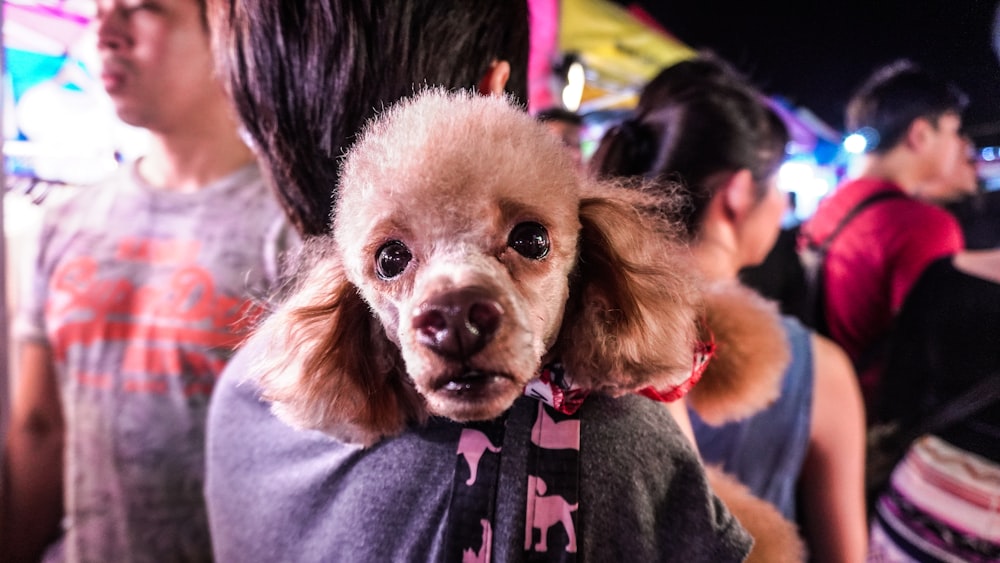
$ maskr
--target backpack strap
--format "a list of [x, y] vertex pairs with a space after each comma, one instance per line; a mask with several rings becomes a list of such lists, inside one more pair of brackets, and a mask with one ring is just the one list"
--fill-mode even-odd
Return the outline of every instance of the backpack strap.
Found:
[[806, 285], [805, 306], [801, 316], [804, 323], [824, 335], [829, 336], [829, 330], [826, 324], [823, 290], [823, 271], [828, 251], [834, 241], [842, 231], [857, 215], [870, 206], [880, 201], [908, 197], [903, 193], [896, 190], [882, 190], [869, 196], [858, 203], [845, 214], [830, 233], [822, 240], [817, 242], [810, 237], [805, 236], [805, 247], [801, 248], [799, 254]]
[[824, 257], [835, 239], [846, 226], [862, 211], [873, 204], [883, 200], [908, 197], [905, 194], [895, 190], [882, 190], [871, 195], [861, 201], [844, 215], [831, 233], [824, 239], [815, 246], [820, 251], [821, 251]]

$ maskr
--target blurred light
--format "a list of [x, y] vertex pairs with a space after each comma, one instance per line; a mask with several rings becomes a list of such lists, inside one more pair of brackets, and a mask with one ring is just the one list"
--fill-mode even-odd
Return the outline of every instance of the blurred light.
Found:
[[582, 98], [585, 82], [585, 74], [583, 65], [578, 61], [574, 61], [569, 66], [566, 72], [567, 83], [562, 92], [562, 105], [568, 110], [574, 112], [579, 110]]
[[874, 128], [868, 127], [863, 127], [844, 138], [843, 145], [846, 152], [853, 154], [860, 154], [873, 151], [879, 145], [880, 139], [880, 135]]
[[778, 173], [778, 187], [783, 191], [796, 191], [802, 186], [811, 182], [815, 176], [813, 168], [810, 164], [800, 161], [787, 161], [780, 166]]
[[785, 192], [794, 192], [795, 198], [794, 218], [800, 221], [805, 220], [814, 213], [819, 201], [833, 189], [836, 179], [829, 169], [818, 166], [812, 157], [801, 157], [786, 161], [779, 169], [777, 182], [779, 189]]
[[867, 139], [860, 133], [853, 133], [845, 138], [843, 142], [844, 149], [851, 154], [859, 154], [864, 153], [868, 145]]
[[981, 152], [982, 159], [985, 161], [994, 161], [997, 157], [996, 147], [984, 147]]

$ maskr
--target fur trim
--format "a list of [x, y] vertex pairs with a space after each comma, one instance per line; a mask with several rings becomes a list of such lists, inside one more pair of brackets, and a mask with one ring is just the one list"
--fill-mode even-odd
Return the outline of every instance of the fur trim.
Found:
[[767, 407], [780, 395], [782, 379], [790, 360], [790, 350], [777, 306], [751, 290], [736, 283], [718, 283], [705, 285], [705, 324], [716, 342], [716, 353], [709, 363], [701, 380], [688, 395], [690, 404], [707, 424], [718, 425], [746, 418]]
[[805, 546], [798, 534], [796, 526], [784, 518], [780, 512], [771, 504], [754, 496], [749, 489], [735, 479], [718, 468], [709, 466], [705, 469], [709, 483], [714, 492], [724, 503], [733, 515], [755, 540], [746, 563], [797, 563], [805, 560]]

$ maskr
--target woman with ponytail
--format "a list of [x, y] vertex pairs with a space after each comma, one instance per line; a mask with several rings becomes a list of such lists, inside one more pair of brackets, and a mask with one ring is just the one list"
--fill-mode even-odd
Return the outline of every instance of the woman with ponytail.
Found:
[[[709, 285], [736, 285], [739, 269], [762, 261], [776, 240], [787, 197], [777, 188], [777, 174], [789, 136], [783, 122], [756, 90], [734, 70], [714, 57], [702, 56], [665, 69], [645, 87], [633, 116], [607, 132], [590, 164], [598, 176], [640, 179], [645, 186], [670, 191], [677, 201], [666, 213], [673, 215], [689, 241], [694, 260]], [[788, 519], [799, 522], [813, 561], [863, 561], [867, 537], [863, 491], [864, 415], [859, 391], [849, 360], [835, 344], [809, 331], [792, 318], [781, 318], [773, 338], [747, 333], [740, 350], [718, 350], [715, 361], [729, 367], [728, 379], [750, 378], [755, 354], [776, 345], [790, 351], [790, 360], [774, 369], [781, 388], [751, 412], [730, 409], [722, 413], [700, 408], [693, 394], [690, 405], [697, 446], [707, 464], [721, 466], [759, 496], [775, 505]], [[745, 302], [762, 300], [744, 289]]]

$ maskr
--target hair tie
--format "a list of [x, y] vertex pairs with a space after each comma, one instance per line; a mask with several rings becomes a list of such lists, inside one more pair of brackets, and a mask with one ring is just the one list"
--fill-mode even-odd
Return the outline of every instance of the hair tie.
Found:
[[648, 172], [649, 164], [652, 160], [655, 141], [653, 134], [645, 125], [633, 117], [625, 120], [619, 124], [619, 130], [629, 162], [628, 168], [635, 174], [644, 174]]
[[643, 131], [644, 127], [635, 117], [631, 117], [624, 120], [619, 124], [619, 128], [626, 141], [631, 144], [636, 142], [639, 138], [644, 136]]

